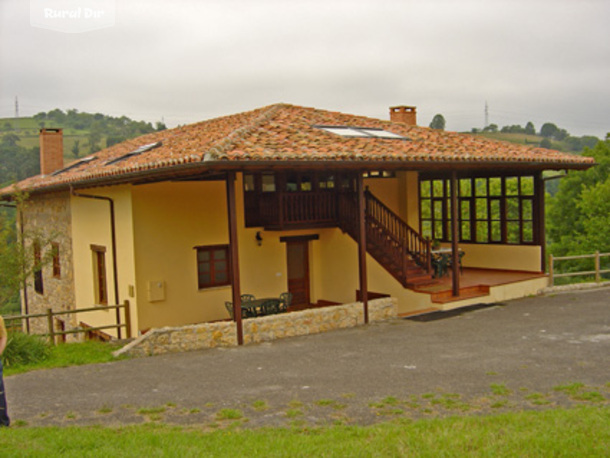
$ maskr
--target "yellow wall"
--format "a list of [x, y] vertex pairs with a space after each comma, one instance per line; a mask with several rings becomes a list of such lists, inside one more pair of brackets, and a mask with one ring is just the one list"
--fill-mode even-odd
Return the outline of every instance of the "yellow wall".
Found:
[[[71, 204], [73, 219], [72, 230], [76, 308], [87, 308], [95, 306], [94, 278], [93, 256], [90, 245], [98, 245], [106, 247], [106, 263], [108, 302], [111, 306], [117, 303], [114, 286], [113, 260], [111, 236], [110, 203], [102, 200], [71, 196]], [[113, 199], [115, 207], [117, 259], [117, 267], [119, 282], [119, 302], [129, 300], [134, 329], [137, 329], [137, 305], [133, 297], [129, 297], [130, 285], [135, 285], [134, 268], [134, 249], [131, 198], [131, 186], [118, 186], [117, 187], [99, 188], [82, 191], [83, 194], [105, 196]], [[93, 327], [116, 323], [116, 311], [105, 309], [102, 305], [99, 312], [90, 312], [79, 314], [77, 320]], [[116, 336], [115, 330], [104, 330], [105, 333]]]
[[[465, 254], [462, 260], [463, 267], [471, 267], [493, 269], [537, 272], [541, 271], [541, 246], [513, 245], [496, 245], [474, 244], [460, 244], [459, 247], [463, 250]], [[444, 246], [448, 247], [450, 246], [444, 243]]]

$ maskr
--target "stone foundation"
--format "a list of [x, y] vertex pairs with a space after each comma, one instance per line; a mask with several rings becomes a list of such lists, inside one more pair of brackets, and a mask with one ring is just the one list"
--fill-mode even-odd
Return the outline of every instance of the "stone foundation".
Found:
[[[288, 337], [313, 334], [338, 329], [355, 327], [364, 323], [362, 302], [343, 305], [311, 309], [301, 311], [255, 318], [243, 319], [244, 344], [263, 342]], [[115, 356], [126, 354], [130, 356], [137, 357], [204, 349], [222, 346], [237, 346], [236, 326], [234, 322], [216, 322], [178, 327], [168, 327], [152, 330], [141, 336], [116, 352]], [[395, 318], [397, 314], [396, 300], [391, 297], [369, 301], [369, 322], [380, 321]]]

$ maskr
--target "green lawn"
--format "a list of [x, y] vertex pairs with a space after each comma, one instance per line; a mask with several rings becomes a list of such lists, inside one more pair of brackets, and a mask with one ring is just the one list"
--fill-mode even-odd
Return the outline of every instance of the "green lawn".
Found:
[[196, 429], [153, 424], [118, 428], [98, 427], [70, 427], [26, 428], [14, 427], [0, 432], [0, 456], [60, 456], [64, 457], [103, 456], [121, 457], [136, 456], [174, 456], [179, 457], [202, 456], [254, 457], [259, 456], [323, 456], [336, 457], [471, 456], [607, 456], [610, 448], [610, 409], [599, 407], [583, 407], [575, 409], [559, 409], [540, 412], [524, 412], [482, 417], [459, 417], [414, 421], [405, 420], [365, 427], [353, 426], [333, 426], [320, 428], [239, 430], [235, 429], [207, 432]]

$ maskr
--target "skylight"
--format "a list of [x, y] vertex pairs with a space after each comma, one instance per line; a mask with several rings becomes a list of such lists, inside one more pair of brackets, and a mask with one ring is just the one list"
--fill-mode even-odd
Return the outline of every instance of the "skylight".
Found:
[[313, 126], [315, 127], [328, 132], [345, 137], [374, 138], [392, 139], [407, 140], [408, 138], [398, 134], [377, 128], [339, 126]]
[[151, 150], [158, 147], [162, 145], [161, 141], [152, 143], [141, 146], [135, 150], [125, 154], [117, 158], [107, 161], [105, 165], [110, 165], [125, 160], [129, 158]]
[[62, 173], [75, 168], [85, 163], [87, 163], [95, 159], [95, 156], [90, 156], [79, 159], [78, 161], [74, 162], [63, 168], [55, 171], [50, 174], [53, 176], [58, 175]]

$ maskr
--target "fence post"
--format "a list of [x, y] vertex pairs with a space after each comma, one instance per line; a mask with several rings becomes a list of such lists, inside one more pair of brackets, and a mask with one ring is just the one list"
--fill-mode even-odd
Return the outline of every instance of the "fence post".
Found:
[[126, 329], [126, 337], [128, 338], [132, 338], [131, 329], [130, 308], [130, 304], [128, 300], [124, 300], [124, 313]]
[[49, 337], [51, 345], [55, 346], [55, 335], [54, 331], [53, 314], [52, 309], [48, 308], [47, 311], [47, 318], [49, 334]]
[[549, 256], [549, 286], [554, 286], [554, 277], [553, 279], [554, 271], [554, 266], [553, 261], [554, 263], [554, 257], [551, 253]]
[[600, 254], [599, 250], [595, 252], [595, 281], [599, 283], [601, 280], [600, 269], [601, 271], [600, 264], [601, 266], [600, 259]]

